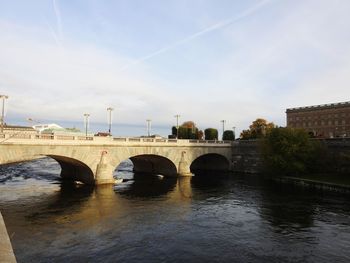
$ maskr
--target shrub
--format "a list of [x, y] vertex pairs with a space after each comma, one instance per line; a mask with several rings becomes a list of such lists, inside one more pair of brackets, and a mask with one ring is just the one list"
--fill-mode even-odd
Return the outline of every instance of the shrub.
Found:
[[218, 140], [218, 130], [213, 128], [209, 128], [205, 129], [204, 133], [205, 135], [205, 140]]
[[231, 141], [235, 140], [235, 136], [233, 131], [231, 130], [226, 130], [225, 132], [224, 130], [223, 136], [223, 140], [227, 141]]
[[320, 168], [318, 161], [322, 152], [322, 148], [318, 141], [311, 140], [307, 132], [301, 129], [281, 128], [272, 128], [265, 138], [262, 142], [263, 158], [267, 171], [274, 174], [287, 175], [299, 175], [308, 172], [313, 172]]

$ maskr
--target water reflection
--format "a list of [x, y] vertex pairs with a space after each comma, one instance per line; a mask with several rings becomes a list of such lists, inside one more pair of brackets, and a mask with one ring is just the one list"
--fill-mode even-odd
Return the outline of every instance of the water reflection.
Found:
[[305, 189], [291, 185], [285, 184], [278, 184], [274, 182], [265, 182], [261, 192], [261, 200], [259, 209], [263, 218], [267, 220], [274, 228], [275, 231], [289, 231], [291, 232], [299, 230], [303, 231], [306, 228], [312, 227], [314, 223], [313, 217], [315, 213], [315, 204], [319, 203], [319, 199], [316, 192], [312, 193], [310, 189]]
[[212, 174], [206, 175], [197, 174], [191, 178], [162, 178], [138, 174], [134, 175], [128, 170], [122, 170], [122, 177], [129, 179], [117, 186], [106, 185], [94, 188], [81, 185], [57, 184], [57, 180], [44, 175], [28, 178], [17, 176], [0, 184], [0, 206], [10, 233], [18, 262], [113, 262], [117, 261], [134, 262], [190, 262], [194, 261], [241, 262], [297, 262], [326, 262], [330, 259], [339, 262], [348, 262], [350, 258], [348, 250], [350, 246], [350, 207], [349, 196], [314, 190], [267, 181], [259, 177], [243, 175]]
[[177, 178], [173, 177], [164, 177], [162, 178], [155, 175], [151, 175], [139, 173], [134, 173], [134, 179], [125, 183], [120, 184], [115, 186], [115, 191], [121, 195], [121, 196], [125, 196], [131, 198], [152, 198], [164, 196], [170, 192], [174, 190], [175, 186], [176, 186]]

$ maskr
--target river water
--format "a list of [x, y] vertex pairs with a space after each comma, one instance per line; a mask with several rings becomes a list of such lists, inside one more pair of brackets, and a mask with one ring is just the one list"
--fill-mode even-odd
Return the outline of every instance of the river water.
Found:
[[48, 158], [0, 168], [0, 210], [3, 214], [18, 262], [350, 262], [350, 195], [267, 181], [257, 176], [212, 174], [205, 176], [196, 175], [192, 178], [169, 179], [132, 174], [129, 162], [121, 165], [116, 175], [129, 180], [119, 185], [93, 188], [80, 185], [62, 184], [59, 179], [60, 168], [56, 162]]

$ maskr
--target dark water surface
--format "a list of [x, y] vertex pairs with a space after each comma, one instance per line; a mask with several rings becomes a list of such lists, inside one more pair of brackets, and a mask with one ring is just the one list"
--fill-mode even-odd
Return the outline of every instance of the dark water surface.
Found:
[[350, 195], [269, 182], [258, 177], [237, 175], [223, 176], [215, 174], [190, 178], [171, 179], [133, 175], [128, 164], [121, 167], [117, 177], [132, 179], [120, 185], [94, 188], [78, 185], [61, 184], [59, 180], [60, 167], [50, 159], [42, 159], [31, 162], [0, 168], [0, 208], [8, 228], [18, 262], [350, 262]]

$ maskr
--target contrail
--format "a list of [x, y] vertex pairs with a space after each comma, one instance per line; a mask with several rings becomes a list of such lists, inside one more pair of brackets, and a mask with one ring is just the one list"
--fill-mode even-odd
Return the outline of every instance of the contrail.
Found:
[[62, 22], [61, 17], [60, 10], [56, 3], [56, 0], [53, 0], [53, 6], [56, 18], [58, 34], [59, 37], [61, 41], [63, 37]]
[[57, 46], [61, 48], [62, 46], [60, 40], [54, 30], [51, 26], [46, 19], [44, 20], [49, 29], [50, 32]]
[[257, 11], [264, 6], [271, 2], [273, 0], [263, 0], [254, 6], [250, 8], [249, 8], [238, 15], [230, 19], [225, 20], [217, 23], [204, 29], [189, 36], [170, 45], [162, 48], [152, 53], [140, 58], [133, 62], [128, 64], [120, 69], [122, 70], [122, 71], [127, 69], [134, 65], [138, 64], [142, 62], [150, 59], [158, 55], [163, 53], [176, 47], [184, 44], [203, 35], [208, 33], [222, 28], [237, 22], [242, 19], [247, 17], [251, 15]]

